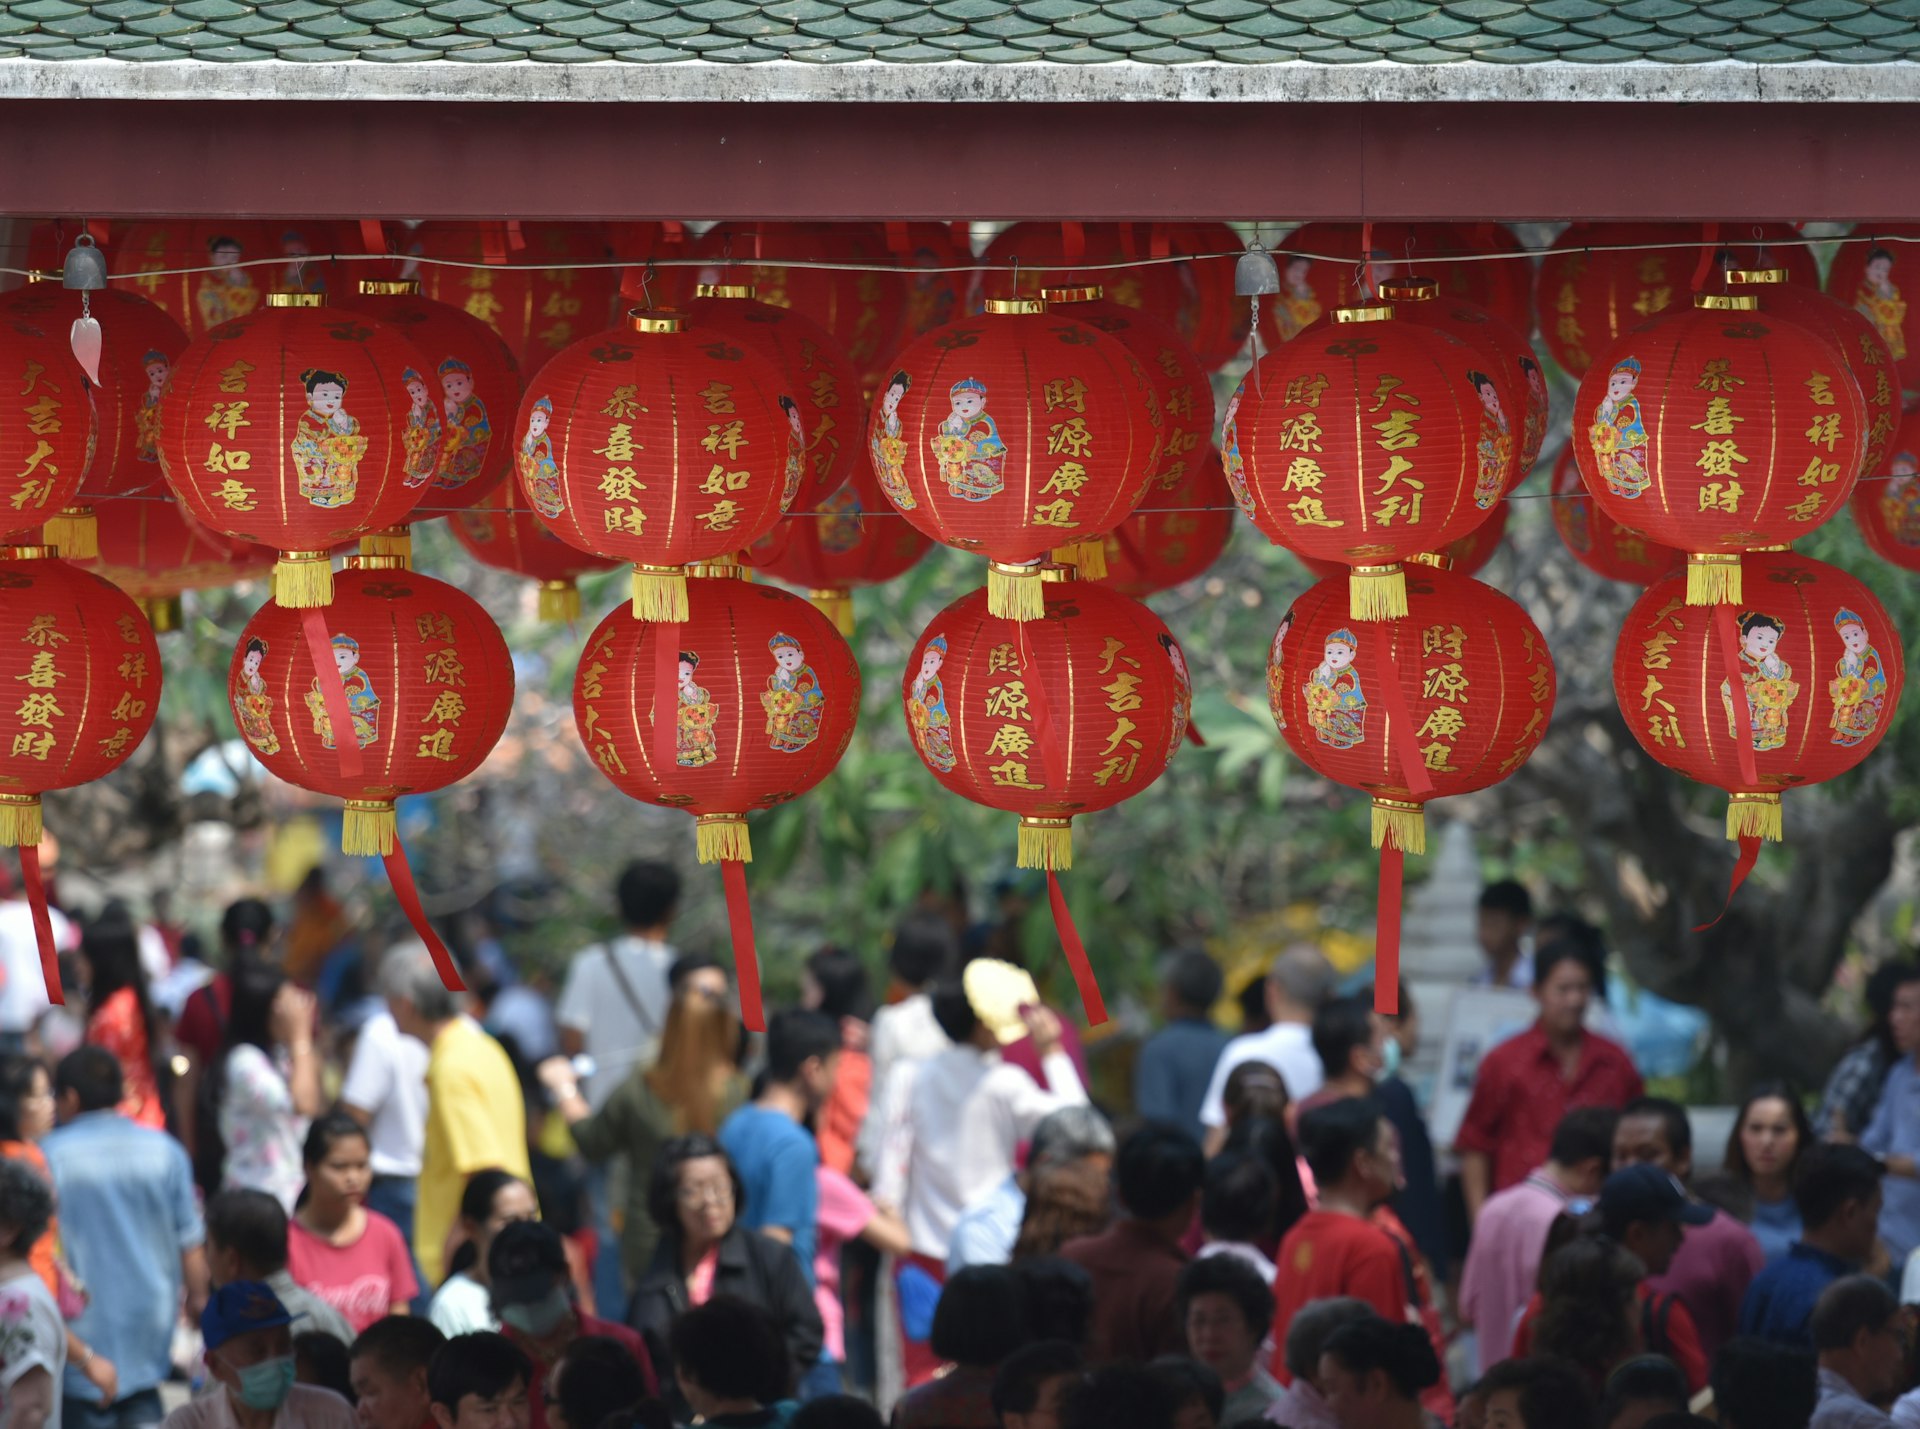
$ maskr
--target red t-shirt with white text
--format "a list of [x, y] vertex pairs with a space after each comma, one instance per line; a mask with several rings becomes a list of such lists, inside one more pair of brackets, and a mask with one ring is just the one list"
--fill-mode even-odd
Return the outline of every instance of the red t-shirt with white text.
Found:
[[413, 1300], [418, 1288], [405, 1241], [394, 1222], [376, 1212], [366, 1211], [367, 1225], [361, 1236], [350, 1245], [336, 1246], [305, 1229], [297, 1220], [289, 1223], [288, 1267], [294, 1281], [341, 1313], [356, 1334], [390, 1313], [393, 1306]]

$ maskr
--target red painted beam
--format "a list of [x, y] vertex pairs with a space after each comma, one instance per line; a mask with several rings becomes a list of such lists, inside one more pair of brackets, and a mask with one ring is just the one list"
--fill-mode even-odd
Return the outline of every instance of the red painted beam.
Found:
[[1920, 107], [1872, 104], [1079, 104], [586, 104], [20, 100], [0, 102], [0, 204], [11, 215], [86, 214], [107, 218], [189, 213], [268, 217], [881, 218], [1222, 218], [1527, 219], [1920, 220]]

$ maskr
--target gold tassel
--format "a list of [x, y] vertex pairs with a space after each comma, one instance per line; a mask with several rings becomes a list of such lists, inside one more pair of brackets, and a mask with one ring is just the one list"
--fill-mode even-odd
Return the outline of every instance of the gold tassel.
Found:
[[696, 828], [697, 861], [702, 864], [725, 862], [751, 863], [752, 855], [748, 827], [743, 817], [735, 815], [703, 815], [698, 818]]
[[1426, 853], [1426, 833], [1423, 810], [1420, 805], [1405, 801], [1375, 798], [1372, 803], [1372, 823], [1371, 836], [1372, 848], [1383, 848], [1389, 840], [1404, 853], [1419, 855]]
[[1731, 795], [1726, 818], [1726, 838], [1733, 842], [1743, 837], [1757, 837], [1766, 841], [1779, 842], [1783, 840], [1783, 813], [1781, 796], [1776, 793], [1754, 793], [1736, 792]]
[[273, 594], [275, 603], [283, 607], [300, 609], [330, 606], [333, 598], [333, 576], [329, 555], [325, 552], [288, 552], [283, 552], [273, 569]]
[[342, 852], [351, 856], [384, 856], [392, 854], [396, 845], [397, 821], [395, 807], [391, 801], [348, 800], [345, 805], [342, 836]]
[[1044, 592], [1039, 566], [1009, 565], [994, 561], [989, 567], [987, 588], [989, 613], [999, 618], [1023, 622], [1043, 619], [1045, 611]]
[[404, 569], [412, 570], [413, 544], [409, 525], [403, 523], [381, 530], [367, 533], [360, 538], [359, 551], [361, 555], [399, 557], [404, 563]]
[[167, 633], [181, 629], [184, 621], [181, 598], [177, 595], [141, 597], [136, 598], [156, 634]]
[[809, 602], [832, 622], [835, 628], [843, 637], [851, 638], [854, 632], [854, 613], [851, 592], [846, 589], [813, 589], [808, 592]]
[[1076, 567], [1082, 579], [1098, 581], [1108, 578], [1105, 538], [1097, 538], [1072, 543], [1054, 549], [1050, 556], [1054, 562]]
[[667, 623], [685, 623], [689, 618], [687, 579], [684, 568], [634, 565], [632, 577], [632, 614], [639, 620]]
[[40, 844], [43, 831], [41, 802], [38, 795], [0, 794], [0, 846], [11, 847]]
[[1742, 581], [1741, 558], [1739, 553], [1689, 552], [1687, 556], [1687, 582], [1686, 605], [1702, 606], [1739, 602], [1742, 598]]
[[45, 544], [55, 547], [63, 558], [76, 560], [96, 560], [99, 554], [96, 516], [90, 507], [67, 507], [44, 523], [43, 538]]
[[1381, 566], [1354, 566], [1349, 574], [1349, 594], [1350, 618], [1359, 621], [1378, 621], [1404, 617], [1409, 613], [1403, 568], [1397, 564]]
[[572, 579], [555, 579], [540, 582], [537, 598], [537, 618], [543, 622], [562, 623], [575, 621], [580, 618], [582, 610], [581, 596], [577, 586]]
[[1022, 816], [1018, 831], [1016, 863], [1018, 867], [1053, 870], [1066, 870], [1072, 867], [1071, 819]]

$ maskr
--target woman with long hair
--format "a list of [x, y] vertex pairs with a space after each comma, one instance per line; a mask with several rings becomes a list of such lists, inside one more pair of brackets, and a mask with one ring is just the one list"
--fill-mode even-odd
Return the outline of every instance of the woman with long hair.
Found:
[[832, 1016], [842, 1031], [841, 1053], [831, 1096], [816, 1116], [816, 1136], [821, 1164], [844, 1174], [852, 1173], [857, 1137], [870, 1105], [872, 1066], [868, 1050], [869, 1024], [873, 1010], [867, 970], [855, 954], [830, 944], [813, 952], [802, 967], [800, 1006]]
[[534, 1219], [539, 1207], [530, 1185], [505, 1170], [492, 1168], [476, 1172], [468, 1181], [462, 1195], [457, 1222], [463, 1239], [451, 1258], [447, 1276], [429, 1304], [428, 1319], [448, 1337], [484, 1330], [498, 1331], [499, 1322], [492, 1309], [486, 1258], [499, 1229], [514, 1221]]
[[1894, 958], [1875, 969], [1865, 982], [1864, 997], [1870, 1020], [1861, 1039], [1840, 1060], [1830, 1074], [1812, 1124], [1818, 1135], [1828, 1140], [1852, 1144], [1866, 1130], [1891, 1069], [1900, 1056], [1893, 1039], [1890, 1018], [1895, 991], [1901, 983], [1917, 977], [1911, 960]]
[[323, 1109], [319, 1064], [313, 1041], [315, 999], [273, 967], [249, 961], [233, 971], [231, 1009], [224, 1048], [215, 1075], [206, 1079], [200, 1123], [203, 1141], [211, 1130], [218, 1144], [201, 1148], [223, 1168], [220, 1179], [222, 1189], [255, 1189], [274, 1195], [291, 1214], [304, 1180], [302, 1149], [309, 1119]]
[[79, 955], [88, 987], [88, 1013], [84, 1041], [104, 1047], [120, 1062], [125, 1090], [118, 1113], [153, 1130], [166, 1130], [167, 1114], [155, 1073], [154, 1056], [158, 1043], [156, 1023], [139, 954], [138, 933], [123, 906], [112, 905], [83, 929]]
[[1746, 1220], [1769, 1263], [1785, 1258], [1803, 1228], [1792, 1190], [1802, 1156], [1814, 1142], [1814, 1133], [1799, 1096], [1783, 1082], [1766, 1082], [1754, 1088], [1739, 1109], [1724, 1157], [1725, 1171], [1747, 1191], [1752, 1202]]
[[337, 1111], [313, 1120], [302, 1148], [306, 1186], [289, 1224], [288, 1265], [295, 1282], [341, 1312], [356, 1334], [384, 1316], [405, 1314], [418, 1289], [406, 1242], [394, 1222], [364, 1206], [371, 1179], [370, 1146], [366, 1130], [351, 1116]]
[[1541, 1270], [1541, 1306], [1533, 1323], [1531, 1341], [1524, 1351], [1517, 1341], [1514, 1351], [1562, 1358], [1581, 1368], [1598, 1394], [1615, 1366], [1643, 1352], [1637, 1291], [1646, 1269], [1637, 1257], [1609, 1238], [1590, 1234], [1580, 1235], [1548, 1256]]
[[1251, 1115], [1232, 1125], [1221, 1150], [1247, 1153], [1259, 1157], [1273, 1171], [1277, 1188], [1271, 1233], [1256, 1242], [1269, 1257], [1276, 1255], [1280, 1239], [1309, 1211], [1309, 1197], [1297, 1148], [1283, 1117]]
[[1112, 1218], [1112, 1197], [1107, 1168], [1080, 1160], [1043, 1166], [1032, 1174], [1021, 1226], [1012, 1251], [1012, 1262], [1054, 1255], [1068, 1240], [1104, 1232]]
[[202, 1086], [219, 1063], [232, 1006], [232, 970], [246, 962], [271, 961], [277, 937], [277, 924], [271, 909], [261, 900], [249, 897], [236, 900], [224, 910], [219, 927], [221, 966], [207, 982], [188, 996], [174, 1022], [173, 1035], [183, 1061], [173, 1100], [182, 1142], [195, 1154], [195, 1175], [205, 1196], [218, 1191], [221, 1177], [217, 1158], [208, 1166], [201, 1149], [215, 1141], [214, 1127], [201, 1128], [198, 1117], [207, 1093]]

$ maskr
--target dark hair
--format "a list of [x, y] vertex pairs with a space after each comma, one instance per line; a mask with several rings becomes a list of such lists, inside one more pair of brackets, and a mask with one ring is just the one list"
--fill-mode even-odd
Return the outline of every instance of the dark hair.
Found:
[[1886, 1171], [1880, 1160], [1856, 1146], [1816, 1143], [1800, 1159], [1798, 1174], [1794, 1184], [1794, 1199], [1805, 1230], [1816, 1230], [1830, 1223], [1848, 1201], [1869, 1201]]
[[1738, 624], [1741, 635], [1744, 636], [1758, 629], [1771, 629], [1778, 635], [1784, 635], [1784, 625], [1779, 619], [1758, 611], [1745, 611], [1740, 613]]
[[1519, 360], [1519, 366], [1523, 371], [1528, 372], [1538, 373], [1540, 369], [1533, 358], [1523, 355]]
[[250, 1189], [232, 1189], [219, 1192], [206, 1203], [204, 1221], [207, 1240], [234, 1252], [251, 1278], [264, 1278], [286, 1267], [288, 1259], [288, 1217], [280, 1201], [272, 1194]]
[[494, 1203], [500, 1191], [512, 1184], [519, 1183], [521, 1178], [503, 1169], [489, 1168], [475, 1173], [469, 1178], [463, 1191], [459, 1207], [459, 1218], [476, 1223], [483, 1223], [492, 1217]]
[[1384, 1113], [1376, 1100], [1368, 1098], [1345, 1098], [1313, 1108], [1299, 1119], [1299, 1142], [1309, 1169], [1322, 1189], [1343, 1180], [1348, 1174], [1355, 1154], [1374, 1149]]
[[1611, 1151], [1619, 1114], [1610, 1107], [1578, 1107], [1566, 1113], [1555, 1128], [1549, 1150], [1549, 1159], [1563, 1167], [1571, 1168], [1586, 1160], [1598, 1158], [1604, 1168], [1610, 1167]]
[[1228, 1133], [1221, 1153], [1243, 1151], [1261, 1158], [1273, 1173], [1277, 1190], [1274, 1213], [1267, 1238], [1277, 1241], [1309, 1210], [1307, 1195], [1301, 1180], [1296, 1144], [1282, 1116], [1263, 1116], [1241, 1119]]
[[911, 378], [905, 370], [898, 370], [889, 378], [884, 390], [897, 386], [904, 392], [911, 389]]
[[54, 1071], [54, 1086], [57, 1096], [72, 1090], [77, 1096], [82, 1113], [116, 1108], [124, 1095], [124, 1076], [118, 1060], [105, 1048], [94, 1045], [82, 1045], [62, 1059]]
[[1561, 1356], [1599, 1376], [1636, 1349], [1637, 1319], [1634, 1313], [1638, 1285], [1645, 1275], [1645, 1266], [1612, 1238], [1582, 1234], [1545, 1257], [1541, 1271], [1542, 1308], [1536, 1322], [1533, 1344], [1540, 1353]]
[[1531, 895], [1525, 885], [1514, 879], [1502, 879], [1486, 885], [1480, 893], [1477, 906], [1480, 910], [1498, 912], [1529, 920], [1533, 917], [1534, 907]]
[[1132, 1216], [1145, 1220], [1159, 1220], [1189, 1205], [1205, 1178], [1205, 1159], [1200, 1147], [1186, 1131], [1169, 1125], [1150, 1123], [1139, 1128], [1120, 1145], [1115, 1172], [1119, 1202]]
[[1257, 974], [1248, 979], [1233, 996], [1241, 1012], [1241, 1030], [1243, 1034], [1262, 1030], [1271, 1025], [1266, 1002], [1266, 979], [1264, 975]]
[[1340, 1076], [1348, 1069], [1353, 1051], [1370, 1046], [1376, 1033], [1371, 1003], [1350, 997], [1334, 999], [1322, 1005], [1314, 1014], [1311, 1035], [1313, 1047], [1328, 1077]]
[[945, 1281], [934, 1312], [929, 1343], [938, 1358], [973, 1367], [996, 1367], [1028, 1339], [1024, 1288], [1018, 1276], [1007, 1266], [977, 1265], [964, 1267]]
[[701, 664], [701, 658], [696, 652], [681, 650], [678, 654], [678, 662], [686, 664], [695, 669]]
[[1321, 1353], [1334, 1359], [1350, 1373], [1363, 1376], [1380, 1370], [1402, 1398], [1411, 1400], [1440, 1380], [1440, 1366], [1426, 1331], [1421, 1325], [1389, 1322], [1377, 1316], [1343, 1325], [1329, 1337]]
[[678, 1211], [678, 1177], [685, 1164], [694, 1159], [718, 1158], [726, 1167], [733, 1188], [736, 1219], [745, 1214], [746, 1205], [744, 1187], [738, 1172], [724, 1148], [714, 1137], [695, 1132], [671, 1139], [661, 1146], [650, 1175], [647, 1197], [648, 1213], [663, 1236], [677, 1238], [681, 1235]]
[[47, 1075], [50, 1088], [53, 1082], [42, 1061], [22, 1054], [0, 1054], [0, 1140], [20, 1141], [25, 1139], [21, 1131], [21, 1106], [31, 1091], [35, 1074]]
[[618, 877], [615, 892], [623, 924], [630, 928], [653, 928], [667, 923], [676, 911], [681, 891], [681, 877], [671, 865], [649, 860], [635, 860], [627, 865]]
[[1225, 978], [1217, 962], [1202, 951], [1189, 949], [1177, 952], [1168, 959], [1164, 982], [1180, 1005], [1197, 1013], [1204, 1014], [1219, 1000]]
[[695, 972], [710, 969], [726, 970], [723, 964], [716, 958], [704, 952], [683, 953], [673, 960], [668, 969], [668, 984], [670, 993], [677, 994], [684, 982]]
[[54, 1211], [51, 1187], [24, 1159], [0, 1158], [0, 1222], [13, 1228], [14, 1233], [8, 1248], [23, 1258], [46, 1230]]
[[1263, 1339], [1272, 1328], [1276, 1303], [1273, 1291], [1259, 1271], [1240, 1257], [1230, 1254], [1216, 1254], [1201, 1257], [1189, 1262], [1182, 1270], [1175, 1285], [1180, 1322], [1184, 1326], [1192, 1300], [1203, 1294], [1221, 1294], [1236, 1302], [1256, 1340]]
[[1027, 1327], [1033, 1339], [1064, 1342], [1076, 1346], [1085, 1346], [1096, 1299], [1091, 1274], [1079, 1264], [1051, 1254], [1023, 1259], [1011, 1267], [1021, 1287]]
[[530, 1220], [512, 1222], [502, 1227], [489, 1246], [487, 1264], [489, 1278], [496, 1284], [503, 1280], [520, 1280], [544, 1275], [566, 1277], [569, 1269], [564, 1243], [558, 1231], [548, 1222]]
[[387, 1315], [371, 1324], [358, 1335], [349, 1348], [349, 1360], [367, 1358], [375, 1361], [386, 1374], [397, 1378], [417, 1370], [425, 1370], [447, 1338], [430, 1320], [409, 1315]]
[[368, 1131], [350, 1115], [341, 1111], [333, 1111], [315, 1118], [309, 1127], [303, 1146], [303, 1166], [309, 1170], [325, 1161], [336, 1143], [349, 1138], [357, 1138], [371, 1146]]
[[937, 914], [922, 912], [906, 916], [895, 926], [888, 956], [889, 967], [899, 982], [918, 990], [938, 978], [957, 973], [959, 944], [951, 922]]
[[1113, 1364], [1099, 1367], [1077, 1382], [1064, 1397], [1060, 1417], [1061, 1429], [1171, 1429], [1181, 1405], [1164, 1378], [1149, 1365]]
[[1861, 1274], [1844, 1277], [1831, 1283], [1821, 1294], [1815, 1305], [1809, 1323], [1813, 1347], [1818, 1352], [1849, 1349], [1859, 1332], [1882, 1329], [1900, 1310], [1898, 1300], [1884, 1282], [1873, 1276]]
[[1817, 1361], [1810, 1349], [1740, 1335], [1725, 1342], [1713, 1357], [1709, 1382], [1722, 1423], [1733, 1429], [1800, 1429], [1809, 1422], [1817, 1403]]
[[1893, 261], [1893, 255], [1887, 247], [1875, 246], [1869, 250], [1865, 261], [1869, 263], [1882, 258], [1891, 264]]
[[231, 1002], [220, 1063], [223, 1069], [227, 1054], [242, 1045], [251, 1045], [272, 1056], [271, 1014], [274, 1001], [287, 978], [279, 968], [256, 960], [246, 959], [235, 964], [231, 972]]
[[1794, 1185], [1807, 1153], [1816, 1143], [1815, 1135], [1799, 1095], [1784, 1081], [1768, 1081], [1756, 1085], [1741, 1104], [1732, 1126], [1723, 1160], [1725, 1169], [1750, 1188], [1753, 1181], [1753, 1172], [1746, 1158], [1741, 1133], [1746, 1118], [1756, 1104], [1764, 1100], [1780, 1100], [1786, 1105], [1796, 1136], [1794, 1156], [1787, 1169], [1788, 1185]]
[[1494, 1365], [1475, 1387], [1477, 1392], [1488, 1396], [1506, 1390], [1518, 1390], [1518, 1408], [1526, 1429], [1593, 1429], [1595, 1411], [1590, 1382], [1578, 1367], [1564, 1360], [1542, 1355], [1528, 1358], [1509, 1359]]
[[207, 244], [209, 253], [224, 247], [242, 250], [242, 246], [237, 239], [227, 235], [219, 235], [210, 239]]
[[966, 994], [962, 981], [958, 978], [947, 978], [936, 982], [931, 990], [931, 1009], [936, 1022], [944, 1034], [956, 1045], [965, 1045], [972, 1040], [979, 1025], [979, 1019]]
[[340, 374], [326, 369], [312, 368], [300, 372], [300, 379], [306, 391], [311, 394], [317, 386], [325, 384], [337, 385], [344, 390], [348, 387], [347, 379]]
[[886, 1424], [875, 1407], [866, 1401], [850, 1394], [832, 1394], [811, 1399], [800, 1405], [786, 1421], [786, 1429], [886, 1429]]
[[789, 1082], [798, 1076], [804, 1063], [815, 1058], [826, 1059], [839, 1050], [841, 1042], [840, 1030], [835, 1019], [823, 1013], [795, 1008], [776, 1012], [769, 1022], [766, 1045], [766, 1076], [773, 1082]]
[[1588, 971], [1595, 997], [1604, 1000], [1606, 992], [1606, 955], [1604, 939], [1597, 927], [1574, 914], [1555, 913], [1539, 921], [1535, 932], [1534, 987], [1544, 985], [1554, 967], [1570, 958], [1578, 960]]
[[431, 1403], [442, 1405], [457, 1415], [460, 1400], [469, 1393], [487, 1400], [508, 1391], [517, 1380], [530, 1391], [533, 1387], [532, 1361], [509, 1339], [498, 1332], [478, 1331], [451, 1337], [434, 1355], [428, 1368], [428, 1392]]
[[1886, 1060], [1891, 1062], [1897, 1059], [1898, 1051], [1893, 1042], [1890, 1020], [1893, 999], [1898, 987], [1909, 981], [1920, 979], [1920, 963], [1902, 958], [1887, 961], [1874, 969], [1867, 978], [1864, 989], [1864, 1001], [1870, 1013], [1870, 1022], [1861, 1041], [1877, 1041]]
[[222, 916], [219, 932], [223, 946], [231, 956], [247, 956], [259, 952], [271, 938], [277, 925], [270, 907], [258, 898], [243, 898], [228, 905]]
[[1670, 1099], [1652, 1096], [1641, 1096], [1630, 1101], [1620, 1110], [1619, 1119], [1635, 1118], [1657, 1118], [1663, 1122], [1663, 1129], [1669, 1150], [1676, 1159], [1690, 1158], [1692, 1151], [1692, 1138], [1689, 1118], [1685, 1108]]
[[1617, 1365], [1607, 1377], [1600, 1412], [1600, 1423], [1607, 1427], [1631, 1404], [1650, 1400], [1662, 1402], [1684, 1413], [1691, 1399], [1686, 1378], [1673, 1361], [1660, 1354], [1642, 1354]]
[[83, 927], [80, 949], [87, 960], [91, 975], [88, 993], [89, 1015], [97, 1013], [112, 996], [123, 989], [132, 989], [151, 1060], [159, 1051], [155, 1020], [144, 969], [140, 960], [138, 932], [125, 906], [117, 902], [108, 905], [99, 917]]
[[292, 1341], [298, 1382], [333, 1391], [351, 1405], [358, 1401], [352, 1387], [348, 1346], [334, 1335], [323, 1331], [309, 1330], [293, 1334]]
[[1036, 1410], [1041, 1390], [1046, 1381], [1065, 1375], [1078, 1375], [1084, 1370], [1084, 1357], [1076, 1344], [1058, 1340], [1042, 1340], [1021, 1348], [1006, 1359], [996, 1373], [990, 1392], [990, 1403], [996, 1417], [1003, 1421], [1009, 1413], [1027, 1414]]
[[[1246, 1119], [1263, 1117], [1277, 1119], [1284, 1117], [1290, 1105], [1290, 1095], [1284, 1079], [1279, 1070], [1267, 1062], [1251, 1059], [1237, 1064], [1228, 1074], [1223, 1087], [1223, 1111], [1228, 1124], [1233, 1127]], [[1257, 980], [1253, 985], [1264, 988], [1264, 982]]]
[[1244, 1243], [1261, 1239], [1271, 1232], [1280, 1191], [1273, 1170], [1261, 1157], [1249, 1152], [1226, 1149], [1206, 1164], [1200, 1222], [1209, 1239]]
[[599, 1335], [582, 1335], [569, 1344], [560, 1358], [564, 1368], [558, 1375], [558, 1402], [568, 1426], [599, 1426], [608, 1416], [630, 1408], [647, 1395], [647, 1385], [634, 1354], [617, 1339]]
[[1225, 1387], [1218, 1373], [1203, 1363], [1182, 1355], [1172, 1354], [1156, 1357], [1148, 1366], [1161, 1380], [1174, 1400], [1176, 1411], [1197, 1400], [1206, 1408], [1211, 1423], [1218, 1426], [1225, 1407]]
[[1478, 389], [1483, 386], [1490, 387], [1494, 386], [1492, 379], [1482, 372], [1475, 370], [1469, 370], [1466, 374], [1471, 385]]
[[768, 1313], [756, 1305], [735, 1297], [722, 1295], [679, 1314], [668, 1331], [670, 1358], [676, 1370], [711, 1395], [725, 1399], [747, 1399], [767, 1406], [787, 1396], [792, 1373], [786, 1345]]
[[819, 1012], [836, 1020], [850, 1017], [865, 1021], [873, 1014], [867, 969], [856, 955], [837, 946], [829, 945], [820, 948], [807, 958], [805, 967], [823, 993]]

